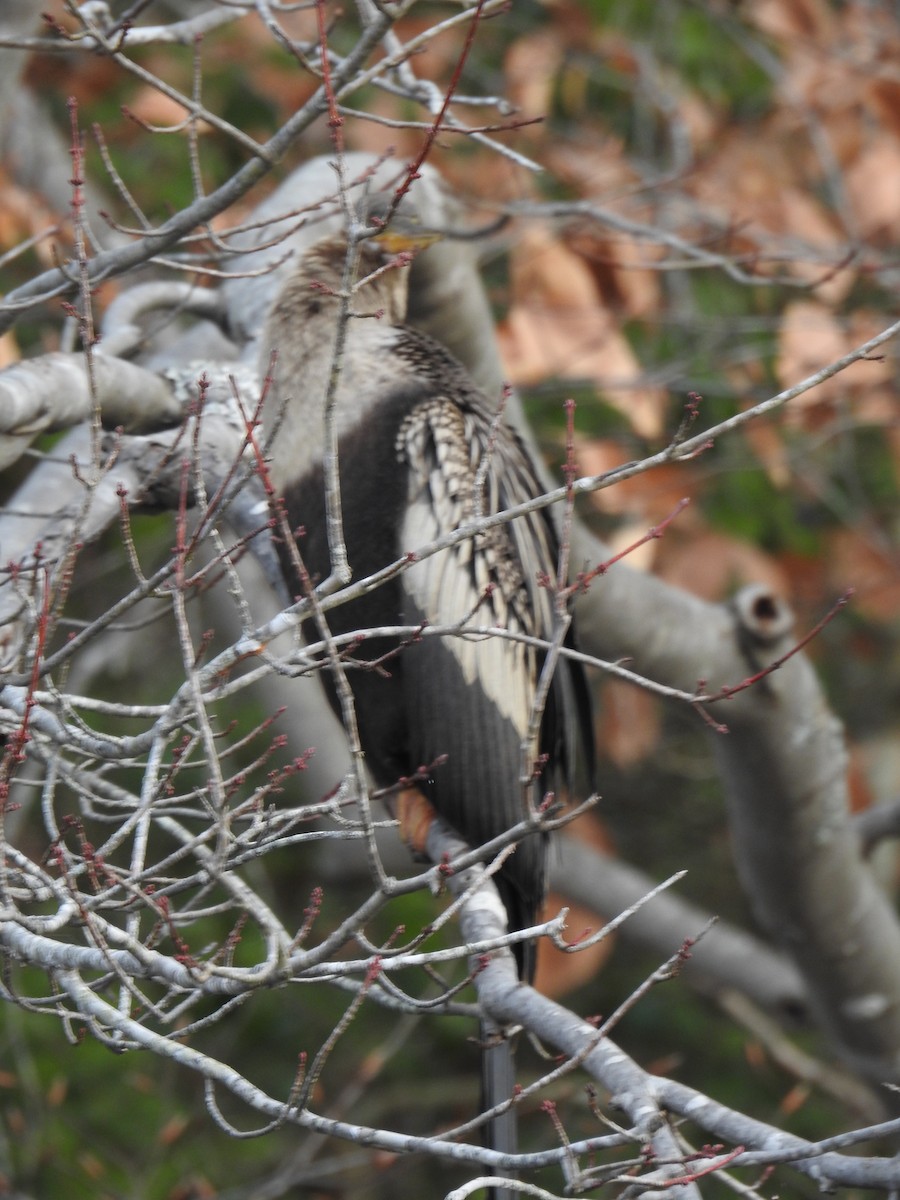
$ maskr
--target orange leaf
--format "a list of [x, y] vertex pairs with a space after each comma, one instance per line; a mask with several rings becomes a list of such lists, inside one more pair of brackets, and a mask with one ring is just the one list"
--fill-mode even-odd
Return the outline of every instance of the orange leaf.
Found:
[[163, 1146], [170, 1146], [182, 1136], [188, 1126], [189, 1122], [187, 1118], [182, 1115], [174, 1115], [165, 1123], [158, 1133], [156, 1139], [157, 1143]]
[[805, 1105], [811, 1093], [811, 1085], [804, 1083], [798, 1083], [783, 1097], [779, 1105], [780, 1111], [788, 1116], [792, 1115]]

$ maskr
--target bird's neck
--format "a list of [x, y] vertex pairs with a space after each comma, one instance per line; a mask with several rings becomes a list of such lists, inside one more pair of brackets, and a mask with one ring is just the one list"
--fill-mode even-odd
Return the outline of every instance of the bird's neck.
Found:
[[399, 375], [392, 350], [399, 333], [386, 317], [360, 316], [349, 319], [342, 338], [337, 338], [338, 319], [320, 324], [312, 337], [283, 336], [272, 346], [277, 351], [272, 384], [264, 406], [263, 425], [270, 435], [270, 467], [273, 483], [279, 491], [289, 482], [297, 481], [322, 461], [326, 442], [326, 412], [332, 412], [338, 439], [360, 421], [378, 404], [385, 388], [404, 381]]
[[363, 282], [354, 289], [348, 317], [340, 298], [347, 250], [345, 241], [325, 241], [308, 252], [274, 301], [265, 326], [263, 367], [267, 369], [271, 352], [275, 352], [274, 379], [264, 405], [263, 424], [269, 437], [272, 481], [279, 490], [301, 478], [322, 461], [326, 437], [326, 412], [334, 415], [338, 437], [367, 415], [391, 383], [403, 382], [404, 365], [393, 353], [399, 326], [405, 318], [409, 271], [408, 264], [393, 264], [386, 270], [381, 256], [363, 248], [356, 267]]

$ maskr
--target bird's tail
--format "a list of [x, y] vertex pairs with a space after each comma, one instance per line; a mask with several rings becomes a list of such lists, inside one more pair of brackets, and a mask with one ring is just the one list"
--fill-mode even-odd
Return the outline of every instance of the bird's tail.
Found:
[[[481, 1025], [482, 1055], [482, 1092], [481, 1099], [482, 1111], [486, 1111], [509, 1100], [513, 1096], [515, 1084], [514, 1051], [512, 1042], [502, 1035], [495, 1024], [487, 1019], [482, 1019]], [[503, 1154], [515, 1154], [517, 1150], [517, 1117], [515, 1107], [510, 1107], [506, 1111], [490, 1120], [485, 1128], [485, 1139], [489, 1148]], [[517, 1193], [500, 1187], [489, 1192], [489, 1200], [515, 1200]], [[512, 1178], [514, 1173], [507, 1170], [497, 1169], [491, 1173], [499, 1176]]]

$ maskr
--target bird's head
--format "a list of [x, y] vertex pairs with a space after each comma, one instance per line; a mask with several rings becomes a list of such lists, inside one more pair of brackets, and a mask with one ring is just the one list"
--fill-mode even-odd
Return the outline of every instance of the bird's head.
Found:
[[378, 398], [378, 388], [369, 386], [391, 360], [386, 352], [406, 316], [409, 269], [414, 253], [436, 239], [419, 227], [394, 219], [382, 228], [374, 218], [364, 236], [352, 245], [345, 232], [327, 235], [301, 253], [270, 308], [260, 345], [260, 373], [268, 373], [277, 352], [270, 396], [264, 408], [263, 422], [268, 430], [278, 429], [272, 463], [272, 477], [280, 487], [298, 467], [319, 452], [320, 411], [329, 387], [334, 385], [333, 367], [342, 312], [350, 317], [340, 349], [339, 410], [349, 419], [365, 398]]
[[388, 325], [402, 324], [406, 317], [410, 266], [417, 253], [438, 239], [439, 235], [426, 229], [412, 217], [396, 215], [385, 226], [373, 212], [369, 217], [371, 232], [353, 247], [344, 231], [328, 235], [312, 245], [299, 260], [273, 309], [273, 316], [288, 314], [292, 320], [327, 319], [336, 315], [345, 294], [349, 291], [351, 312], [361, 318], [376, 318]]

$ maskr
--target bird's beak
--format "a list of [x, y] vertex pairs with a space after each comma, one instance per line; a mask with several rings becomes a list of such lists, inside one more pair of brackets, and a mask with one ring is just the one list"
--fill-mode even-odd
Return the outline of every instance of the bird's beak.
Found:
[[441, 239], [442, 235], [437, 232], [414, 226], [405, 221], [396, 223], [374, 235], [368, 240], [374, 243], [387, 254], [394, 255], [402, 253], [417, 253]]

